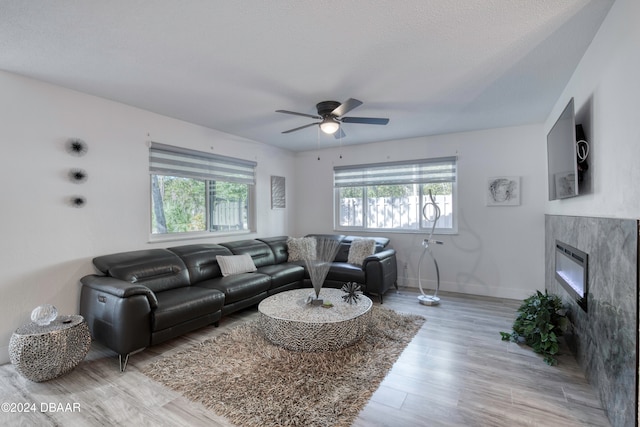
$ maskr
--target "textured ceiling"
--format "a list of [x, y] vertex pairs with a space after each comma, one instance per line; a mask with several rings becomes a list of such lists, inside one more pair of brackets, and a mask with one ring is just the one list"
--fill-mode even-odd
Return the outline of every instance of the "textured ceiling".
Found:
[[[319, 146], [355, 144], [471, 130], [527, 124], [544, 121], [611, 6], [614, 0], [340, 0], [254, 0], [232, 1], [194, 0], [65, 0], [45, 1], [0, 0], [0, 69], [46, 81], [250, 139], [297, 151], [311, 150]], [[316, 126], [286, 135], [280, 132], [309, 123], [314, 119], [276, 113], [277, 108], [316, 115], [315, 104], [325, 100], [343, 101], [351, 97], [365, 102], [347, 116], [389, 117], [388, 126], [342, 124], [346, 136], [340, 141], [318, 132]]]

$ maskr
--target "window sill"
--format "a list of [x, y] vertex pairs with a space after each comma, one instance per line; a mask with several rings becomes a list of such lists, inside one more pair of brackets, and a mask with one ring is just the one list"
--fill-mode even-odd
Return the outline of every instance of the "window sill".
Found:
[[181, 241], [205, 239], [233, 236], [241, 236], [256, 233], [256, 230], [241, 230], [243, 231], [227, 232], [221, 232], [213, 233], [215, 232], [187, 233], [157, 234], [150, 235], [147, 243], [157, 243], [177, 241]]
[[[421, 235], [430, 234], [431, 230], [429, 229], [414, 230], [400, 229], [376, 229], [354, 228], [334, 228], [334, 231], [338, 233], [345, 234], [368, 233], [366, 234], [401, 234], [414, 235], [418, 234]], [[433, 233], [435, 235], [458, 235], [458, 230], [440, 230], [436, 229]]]

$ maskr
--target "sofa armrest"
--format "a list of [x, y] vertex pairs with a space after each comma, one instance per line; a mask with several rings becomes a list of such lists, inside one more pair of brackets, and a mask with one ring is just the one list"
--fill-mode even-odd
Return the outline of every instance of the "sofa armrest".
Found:
[[394, 249], [387, 249], [369, 256], [363, 262], [363, 269], [365, 273], [365, 284], [367, 292], [375, 294], [382, 295], [389, 289], [397, 284], [397, 266], [396, 253]]
[[151, 327], [153, 312], [158, 303], [155, 294], [144, 286], [105, 276], [90, 275], [81, 278], [82, 285], [80, 300], [80, 313], [85, 319], [91, 332], [92, 337], [117, 353], [121, 356], [126, 356], [135, 351], [151, 345]]
[[155, 294], [148, 287], [138, 284], [134, 284], [118, 279], [112, 277], [95, 275], [89, 275], [82, 278], [81, 282], [83, 285], [95, 290], [109, 294], [119, 298], [128, 298], [137, 295], [142, 295], [146, 297], [149, 303], [150, 309], [155, 309], [158, 304]]
[[387, 249], [382, 251], [381, 251], [368, 256], [367, 256], [363, 262], [363, 269], [367, 270], [366, 269], [366, 267], [367, 263], [372, 262], [379, 262], [382, 260], [389, 258], [395, 258], [397, 252], [393, 249]]

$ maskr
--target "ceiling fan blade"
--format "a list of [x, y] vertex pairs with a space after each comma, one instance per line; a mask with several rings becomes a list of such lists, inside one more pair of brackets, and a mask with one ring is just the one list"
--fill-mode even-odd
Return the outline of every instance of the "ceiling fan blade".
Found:
[[316, 119], [321, 119], [322, 117], [316, 115], [312, 115], [303, 113], [296, 112], [285, 110], [275, 110], [277, 111], [275, 112], [288, 114], [301, 116]]
[[389, 122], [389, 118], [380, 118], [358, 117], [344, 117], [339, 120], [344, 123], [355, 123], [366, 124], [385, 125]]
[[320, 122], [314, 122], [316, 123], [311, 123], [306, 125], [295, 128], [285, 131], [281, 132], [284, 134], [291, 133], [308, 127], [320, 124]]
[[342, 129], [342, 127], [340, 127], [334, 134], [335, 139], [341, 139], [346, 137], [346, 135]]
[[331, 114], [332, 114], [339, 117], [354, 109], [359, 106], [363, 104], [362, 101], [353, 98], [349, 98], [343, 103], [331, 112]]

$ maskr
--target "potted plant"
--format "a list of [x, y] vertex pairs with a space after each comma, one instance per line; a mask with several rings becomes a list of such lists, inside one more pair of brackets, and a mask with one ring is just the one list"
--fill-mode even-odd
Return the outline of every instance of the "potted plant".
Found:
[[546, 363], [550, 365], [556, 365], [557, 361], [555, 357], [559, 350], [558, 338], [567, 330], [569, 323], [565, 310], [562, 305], [561, 299], [556, 295], [550, 294], [545, 290], [544, 294], [540, 291], [524, 300], [518, 311], [518, 316], [514, 322], [512, 333], [500, 332], [503, 341], [523, 342], [532, 347], [535, 352], [543, 355]]

